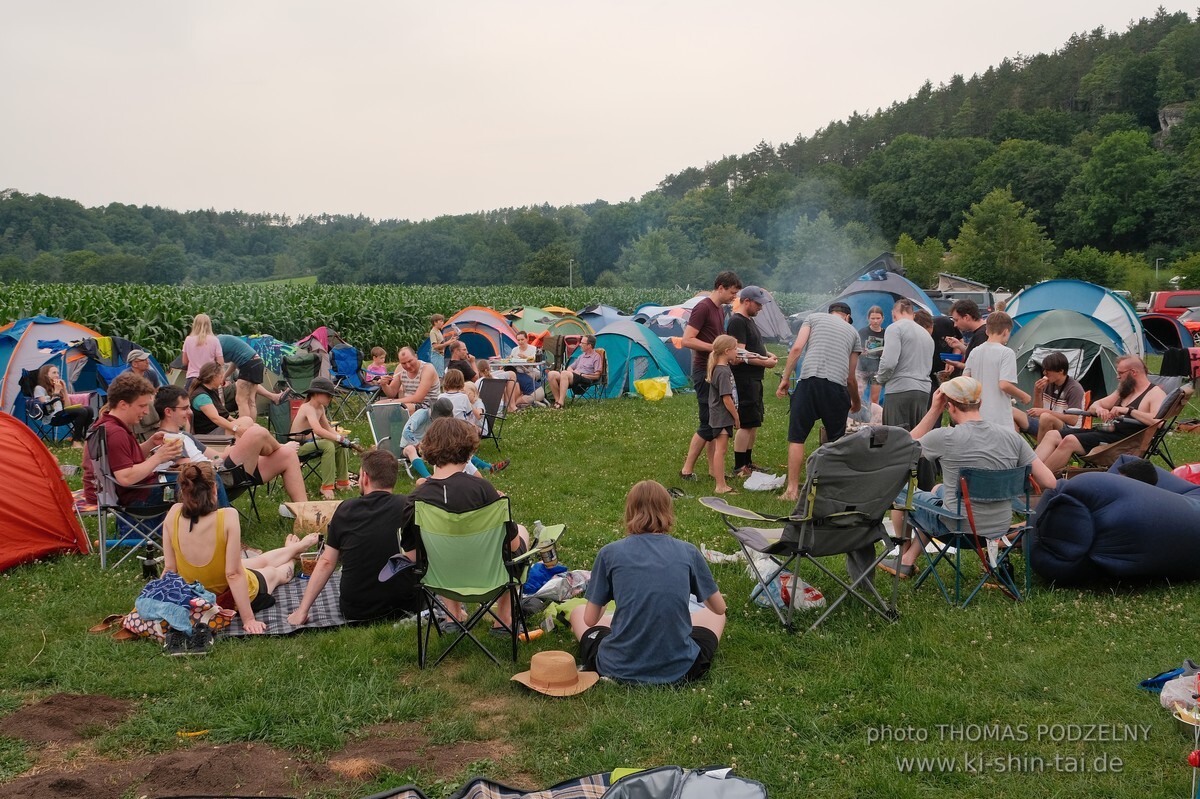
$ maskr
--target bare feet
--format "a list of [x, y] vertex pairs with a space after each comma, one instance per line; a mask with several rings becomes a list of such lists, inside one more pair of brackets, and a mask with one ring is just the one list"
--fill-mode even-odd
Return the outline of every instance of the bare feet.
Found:
[[72, 441], [71, 448], [77, 450], [81, 450], [85, 448], [85, 446], [82, 442], [76, 441]]
[[289, 533], [285, 538], [285, 545], [290, 546], [297, 544], [300, 540], [298, 536], [293, 533]]
[[335, 491], [332, 489], [321, 488], [321, 495], [324, 500], [335, 500], [336, 496]]
[[298, 539], [298, 542], [305, 551], [317, 545], [320, 539], [319, 534], [315, 533], [311, 533], [302, 539]]

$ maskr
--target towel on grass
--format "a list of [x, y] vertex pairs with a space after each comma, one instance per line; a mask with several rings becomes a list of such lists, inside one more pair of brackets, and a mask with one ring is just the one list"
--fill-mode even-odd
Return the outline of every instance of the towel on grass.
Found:
[[[331, 576], [310, 610], [308, 622], [300, 626], [291, 625], [286, 617], [299, 606], [310, 581], [298, 577], [276, 589], [273, 595], [277, 601], [273, 607], [255, 614], [256, 619], [266, 624], [266, 635], [287, 635], [302, 630], [342, 626], [348, 623], [341, 613], [339, 603], [342, 571], [338, 568]], [[235, 618], [228, 628], [217, 633], [218, 638], [246, 635], [239, 616]]]

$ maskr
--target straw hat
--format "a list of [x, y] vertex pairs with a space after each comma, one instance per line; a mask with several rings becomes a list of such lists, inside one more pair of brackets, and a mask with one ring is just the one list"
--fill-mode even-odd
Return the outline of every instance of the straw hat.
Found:
[[520, 682], [535, 691], [552, 696], [569, 696], [578, 694], [593, 686], [600, 676], [594, 672], [577, 672], [574, 656], [564, 651], [550, 650], [536, 653], [531, 657], [530, 670], [515, 675], [510, 679]]

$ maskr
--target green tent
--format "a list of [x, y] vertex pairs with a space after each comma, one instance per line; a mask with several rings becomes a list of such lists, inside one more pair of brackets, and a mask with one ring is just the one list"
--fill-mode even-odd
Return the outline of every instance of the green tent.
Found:
[[1109, 394], [1117, 385], [1116, 362], [1122, 355], [1120, 347], [1092, 318], [1072, 310], [1050, 310], [1037, 315], [1013, 334], [1008, 345], [1016, 354], [1019, 387], [1032, 395], [1035, 381], [1041, 376], [1040, 364], [1045, 355], [1055, 351], [1062, 352], [1068, 359], [1070, 376], [1079, 381], [1085, 391], [1090, 391], [1093, 401]]

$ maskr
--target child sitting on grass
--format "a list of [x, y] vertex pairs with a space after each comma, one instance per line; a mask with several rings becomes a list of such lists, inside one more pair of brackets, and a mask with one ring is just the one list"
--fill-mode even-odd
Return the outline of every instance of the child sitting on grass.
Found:
[[[671, 497], [662, 485], [651, 480], [637, 483], [627, 495], [625, 511], [626, 537], [603, 546], [596, 557], [587, 591], [587, 603], [571, 612], [571, 628], [580, 642], [580, 657], [586, 668], [624, 683], [677, 684], [698, 679], [707, 674], [725, 624], [726, 604], [713, 579], [708, 564], [695, 546], [671, 537], [674, 519]], [[689, 602], [692, 595], [702, 600], [704, 607], [691, 611]], [[603, 610], [610, 600], [617, 602], [614, 614], [606, 617]]]

